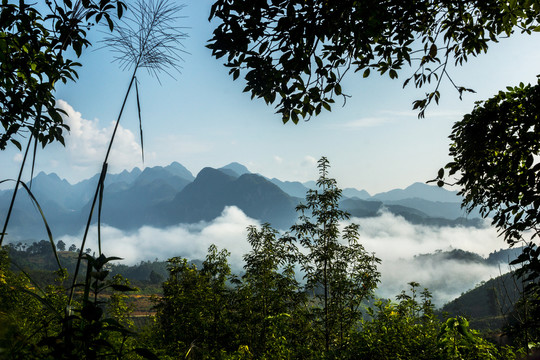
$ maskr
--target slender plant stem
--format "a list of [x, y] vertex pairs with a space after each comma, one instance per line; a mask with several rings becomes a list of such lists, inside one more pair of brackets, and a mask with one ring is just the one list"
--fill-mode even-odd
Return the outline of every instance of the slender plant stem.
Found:
[[138, 62], [135, 67], [127, 90], [113, 131], [105, 157], [103, 162], [102, 169], [98, 185], [95, 192], [86, 225], [81, 246], [74, 273], [72, 287], [71, 287], [68, 305], [71, 304], [73, 296], [76, 280], [78, 275], [83, 254], [91, 222], [94, 209], [100, 192], [100, 188], [104, 183], [108, 165], [107, 163], [115, 136], [131, 89], [134, 82], [136, 73], [138, 69]]
[[10, 218], [14, 205], [19, 186], [27, 157], [31, 143], [34, 135], [30, 134], [28, 142], [22, 162], [20, 167], [18, 176], [12, 196], [10, 204], [6, 218], [4, 222], [3, 228], [0, 234], [0, 246], [2, 246], [3, 241], [6, 234], [7, 228]]

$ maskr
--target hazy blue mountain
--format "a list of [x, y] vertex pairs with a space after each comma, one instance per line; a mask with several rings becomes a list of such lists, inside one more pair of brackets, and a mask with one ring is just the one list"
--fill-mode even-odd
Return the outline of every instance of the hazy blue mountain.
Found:
[[302, 183], [306, 188], [311, 189], [317, 189], [317, 186], [316, 181], [307, 181]]
[[384, 206], [387, 210], [395, 215], [400, 216], [412, 224], [434, 226], [438, 227], [443, 226], [448, 226], [452, 227], [457, 226], [461, 226], [481, 228], [485, 226], [484, 221], [478, 218], [467, 218], [463, 217], [453, 218], [448, 218], [432, 216], [425, 213], [420, 210], [406, 206], [386, 204]]
[[31, 186], [32, 193], [39, 199], [45, 200], [46, 199], [54, 199], [57, 204], [65, 208], [70, 208], [67, 204], [72, 196], [72, 185], [64, 179], [60, 179], [56, 173], [46, 174], [44, 172], [40, 172], [27, 185]]
[[291, 197], [274, 184], [273, 184], [260, 175], [252, 174], [244, 174], [231, 184], [231, 198], [235, 203], [245, 214], [262, 222], [270, 222], [274, 227], [287, 228], [295, 222], [297, 214], [295, 209], [299, 199]]
[[233, 170], [228, 168], [220, 168], [219, 171], [225, 174], [234, 178], [238, 178], [240, 175]]
[[453, 219], [460, 217], [480, 217], [479, 213], [476, 211], [468, 215], [465, 210], [461, 208], [461, 203], [455, 202], [449, 202], [431, 201], [415, 197], [417, 198], [412, 198], [390, 201], [385, 201], [385, 204], [392, 205], [399, 205], [417, 209], [427, 214], [432, 217], [439, 217]]
[[140, 168], [136, 167], [131, 170], [132, 171], [124, 170], [118, 174], [112, 174], [108, 173], [105, 182], [106, 185], [111, 183], [120, 182], [125, 182], [129, 184], [136, 180], [141, 173], [142, 172]]
[[229, 175], [233, 176], [234, 177], [239, 177], [242, 175], [246, 174], [250, 174], [250, 172], [245, 166], [240, 164], [236, 162], [233, 162], [229, 164], [218, 169], [224, 172]]
[[[150, 212], [153, 206], [162, 202], [171, 201], [178, 194], [178, 189], [173, 186], [167, 181], [163, 179], [157, 179], [150, 182], [141, 181], [141, 182], [136, 181], [132, 186], [122, 191], [112, 192], [107, 191], [103, 201], [102, 216], [102, 222], [120, 229], [135, 229], [147, 224], [152, 216]], [[188, 180], [181, 179], [183, 182]]]
[[476, 253], [459, 249], [455, 249], [447, 251], [438, 250], [432, 253], [428, 253], [420, 254], [414, 256], [414, 260], [418, 262], [423, 263], [430, 261], [434, 263], [440, 263], [445, 262], [451, 260], [465, 263], [482, 264], [487, 264], [487, 261], [483, 257]]
[[[182, 165], [174, 163], [167, 167], [146, 168], [144, 172], [135, 167], [132, 171], [124, 171], [119, 174], [107, 174], [104, 201], [102, 222], [124, 229], [137, 227], [143, 224], [150, 207], [159, 202], [172, 200], [177, 193], [191, 181], [174, 174], [181, 174], [185, 177], [189, 178], [190, 173], [184, 171]], [[65, 234], [76, 234], [81, 230], [85, 223], [90, 210], [90, 205], [96, 190], [99, 174], [73, 185], [58, 177], [55, 173], [47, 174], [41, 172], [32, 180], [32, 191], [42, 208], [54, 235]], [[10, 221], [9, 232], [18, 237], [27, 237], [42, 238], [46, 237], [42, 219], [24, 190], [18, 192], [16, 204]], [[0, 192], [0, 219], [5, 218], [11, 197], [12, 191], [7, 190]]]
[[[136, 168], [116, 174], [107, 174], [102, 216], [102, 222], [123, 229], [134, 229], [143, 225], [162, 226], [213, 220], [221, 214], [225, 206], [237, 206], [247, 215], [262, 222], [269, 222], [275, 227], [286, 228], [296, 220], [295, 206], [304, 198], [308, 188], [316, 186], [315, 182], [304, 183], [269, 179], [257, 174], [250, 173], [246, 167], [235, 162], [219, 169], [205, 168], [195, 177], [181, 164], [175, 162], [167, 166], [148, 167], [143, 170]], [[341, 207], [355, 217], [374, 217], [385, 211], [401, 216], [411, 223], [438, 226], [480, 226], [483, 222], [478, 219], [464, 219], [458, 201], [441, 201], [457, 198], [454, 193], [433, 186], [417, 183], [405, 189], [396, 189], [370, 198], [367, 192], [351, 188], [345, 189]], [[55, 234], [73, 234], [79, 232], [85, 223], [95, 191], [99, 174], [73, 185], [54, 174], [39, 173], [33, 180], [32, 189], [42, 206]], [[10, 230], [13, 235], [42, 237], [43, 225], [38, 213], [22, 190], [14, 211]], [[5, 217], [12, 190], [0, 191], [0, 218]]]
[[223, 209], [223, 198], [229, 183], [233, 182], [236, 178], [213, 168], [205, 167], [197, 175], [194, 181], [186, 186], [182, 191], [178, 193], [172, 201], [160, 204], [155, 206], [155, 216], [150, 222], [158, 226], [167, 226], [182, 223], [190, 223], [197, 222], [202, 220], [209, 221], [219, 216]]
[[383, 204], [381, 201], [367, 200], [363, 200], [356, 198], [348, 198], [341, 201], [340, 205], [342, 209], [348, 212], [354, 217], [364, 218], [367, 217], [376, 217], [383, 206]]
[[301, 198], [305, 198], [306, 193], [309, 189], [299, 182], [295, 181], [294, 182], [288, 181], [282, 181], [273, 177], [269, 181], [278, 186], [282, 190], [291, 196]]
[[274, 226], [290, 225], [296, 218], [295, 209], [296, 201], [276, 186], [258, 174], [244, 174], [238, 178], [228, 175], [220, 170], [209, 168], [203, 168], [192, 183], [188, 184], [171, 202], [156, 206], [158, 216], [154, 221], [160, 225], [171, 225], [181, 223], [191, 223], [201, 221], [209, 221], [219, 216], [226, 206], [237, 206], [248, 216], [266, 222], [270, 222]]
[[353, 198], [354, 197], [365, 200], [371, 198], [371, 195], [365, 190], [358, 190], [354, 188], [346, 188], [342, 190], [342, 195], [345, 197]]
[[[99, 180], [100, 175], [99, 173], [90, 178], [77, 183], [73, 185], [73, 188], [71, 200], [71, 206], [70, 208], [75, 210], [82, 208], [87, 203], [92, 200], [95, 193], [97, 184]], [[142, 172], [137, 166], [130, 171], [125, 170], [118, 174], [107, 174], [105, 181], [105, 188], [109, 187], [112, 190], [119, 190], [128, 186], [135, 181], [135, 180]]]
[[136, 179], [133, 184], [133, 186], [139, 187], [147, 185], [152, 183], [156, 181], [159, 181], [170, 186], [177, 191], [181, 191], [186, 185], [190, 183], [194, 179], [191, 179], [179, 176], [169, 170], [170, 168], [166, 167], [156, 166], [157, 167], [145, 168], [144, 170]]
[[400, 216], [412, 224], [436, 226], [463, 226], [482, 227], [484, 223], [480, 218], [472, 218], [454, 217], [446, 218], [437, 216], [433, 216], [415, 208], [401, 205], [383, 203], [382, 201], [372, 200], [363, 200], [356, 198], [348, 198], [340, 201], [340, 206], [354, 217], [364, 218], [377, 216], [383, 211], [387, 211], [395, 215]]
[[[148, 223], [152, 217], [151, 210], [156, 204], [171, 201], [187, 184], [191, 183], [190, 177], [192, 177], [191, 173], [181, 165], [176, 162], [166, 167], [157, 166], [145, 168], [131, 184], [120, 182], [113, 183], [105, 188], [105, 193], [102, 210], [102, 222], [109, 225], [122, 229], [135, 229]], [[91, 204], [87, 204], [84, 213], [88, 213]]]
[[378, 200], [386, 202], [389, 201], [395, 201], [413, 198], [418, 198], [431, 201], [448, 202], [455, 202], [460, 203], [462, 199], [458, 196], [456, 191], [450, 191], [440, 187], [417, 182], [404, 189], [396, 189], [374, 195], [372, 198]]
[[[12, 212], [9, 225], [7, 231], [7, 241], [25, 239], [23, 238], [44, 239], [48, 238], [44, 222], [38, 210], [24, 189], [20, 189]], [[63, 234], [64, 229], [74, 227], [74, 212], [65, 208], [53, 199], [53, 196], [44, 196], [40, 193], [39, 195], [35, 194], [44, 213], [48, 224], [52, 231], [53, 235], [58, 235]], [[5, 191], [0, 197], [0, 220], [3, 225], [11, 199], [11, 192]]]
[[[357, 198], [362, 200], [366, 200], [371, 198], [371, 195], [365, 190], [359, 190], [355, 188], [344, 188], [346, 189], [342, 189], [342, 194], [344, 197], [351, 198]], [[316, 181], [308, 181], [301, 184], [307, 189], [311, 189], [314, 190], [318, 189]]]
[[196, 178], [193, 175], [189, 170], [179, 163], [175, 161], [169, 165], [164, 167], [164, 169], [168, 171], [172, 174], [178, 176], [191, 182]]
[[486, 262], [493, 265], [503, 264], [507, 264], [516, 259], [523, 251], [523, 247], [512, 247], [514, 248], [502, 249], [490, 253], [488, 257], [486, 258]]

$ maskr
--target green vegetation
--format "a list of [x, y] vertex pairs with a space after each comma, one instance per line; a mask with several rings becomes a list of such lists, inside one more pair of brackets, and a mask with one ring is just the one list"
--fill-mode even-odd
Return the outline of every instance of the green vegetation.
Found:
[[[265, 359], [515, 359], [539, 344], [540, 294], [540, 250], [532, 240], [537, 235], [540, 201], [539, 129], [538, 124], [539, 85], [514, 87], [479, 105], [453, 128], [451, 155], [455, 158], [447, 167], [452, 175], [459, 174], [466, 207], [481, 206], [483, 216], [494, 213], [494, 222], [510, 244], [525, 242], [523, 253], [511, 263], [523, 265], [516, 271], [525, 289], [511, 310], [519, 321], [509, 324], [518, 348], [500, 347], [486, 340], [461, 316], [442, 319], [435, 316], [427, 289], [418, 295], [418, 283], [410, 283], [410, 293], [402, 292], [395, 301], [381, 300], [364, 309], [365, 301], [372, 297], [378, 281], [377, 257], [367, 254], [358, 240], [358, 225], [339, 226], [349, 215], [338, 207], [341, 191], [328, 175], [328, 160], [320, 159], [318, 189], [308, 192], [305, 204], [299, 206], [300, 218], [288, 233], [280, 234], [265, 223], [262, 228], [248, 228], [252, 251], [245, 255], [245, 273], [240, 277], [231, 274], [226, 251], [211, 247], [200, 269], [182, 258], [170, 258], [161, 296], [155, 298], [156, 317], [142, 328], [135, 328], [125, 293], [137, 290], [122, 276], [111, 277], [110, 262], [120, 258], [103, 256], [98, 234], [98, 256], [91, 256], [84, 243], [97, 201], [98, 230], [109, 151], [106, 155], [80, 249], [70, 246], [66, 258], [58, 255], [67, 244], [54, 242], [43, 214], [43, 219], [50, 237], [29, 250], [29, 256], [44, 254], [49, 245], [53, 256], [42, 264], [46, 269], [56, 264], [55, 281], [11, 267], [7, 250], [0, 248], [0, 357], [10, 359], [174, 359], [178, 358]], [[369, 77], [371, 68], [396, 79], [403, 65], [411, 64], [414, 40], [421, 46], [417, 70], [404, 84], [412, 80], [418, 88], [434, 79], [435, 89], [413, 104], [421, 111], [440, 96], [438, 89], [450, 60], [460, 63], [486, 50], [490, 41], [512, 33], [517, 26], [526, 32], [538, 31], [539, 1], [487, 1], [472, 3], [437, 1], [371, 3], [314, 1], [217, 1], [210, 14], [221, 21], [209, 46], [217, 58], [228, 54], [227, 65], [235, 79], [246, 66], [246, 90], [272, 104], [279, 95], [278, 111], [286, 122], [330, 110], [334, 95], [346, 98], [339, 83], [350, 67]], [[110, 11], [121, 17], [125, 4], [114, 0], [45, 2], [50, 12], [44, 15], [21, 0], [18, 5], [3, 1], [0, 19], [1, 75], [0, 119], [5, 132], [0, 135], [0, 150], [9, 144], [22, 148], [14, 136], [27, 129], [30, 134], [24, 157], [25, 161], [33, 139], [35, 152], [37, 143], [63, 142], [62, 131], [66, 128], [54, 103], [55, 83], [74, 79], [76, 63], [62, 55], [72, 49], [78, 57], [88, 44], [85, 29], [104, 18], [113, 29]], [[140, 22], [107, 40], [118, 52], [124, 67], [134, 67], [126, 100], [139, 67], [147, 67], [152, 74], [176, 67], [176, 45], [184, 35], [168, 24], [179, 8], [162, 0], [148, 3], [140, 2]], [[4, 238], [17, 188], [21, 184], [23, 162], [0, 240]], [[158, 283], [163, 275], [152, 268], [147, 280]], [[61, 260], [74, 267], [71, 282]], [[440, 170], [437, 183], [444, 185], [444, 169]], [[455, 86], [460, 94], [471, 89]], [[163, 22], [153, 21], [159, 13]]]
[[69, 128], [63, 122], [60, 109], [56, 108], [55, 89], [58, 82], [74, 81], [77, 77], [76, 68], [82, 65], [70, 58], [74, 55], [80, 56], [83, 49], [91, 45], [87, 37], [87, 31], [102, 20], [106, 20], [111, 31], [114, 27], [113, 17], [112, 13], [121, 17], [126, 6], [123, 2], [115, 0], [105, 0], [97, 3], [93, 1], [47, 1], [41, 6], [24, 2], [10, 2], [3, 0], [0, 21], [0, 48], [2, 49], [0, 59], [0, 121], [3, 129], [0, 133], [0, 150], [4, 150], [10, 142], [21, 150], [17, 135], [28, 131], [43, 147], [54, 141], [63, 142], [63, 131]]
[[[288, 233], [280, 234], [269, 225], [248, 228], [248, 241], [253, 249], [244, 256], [245, 266], [241, 277], [231, 273], [227, 251], [211, 246], [205, 260], [196, 264], [177, 257], [168, 260], [167, 275], [159, 295], [154, 297], [154, 316], [143, 322], [131, 315], [135, 306], [126, 292], [136, 291], [124, 277], [117, 275], [108, 280], [114, 268], [109, 262], [118, 258], [83, 256], [88, 271], [77, 280], [74, 300], [69, 304], [68, 290], [63, 284], [67, 276], [65, 270], [59, 273], [57, 283], [45, 279], [46, 288], [30, 282], [25, 274], [16, 271], [9, 266], [7, 249], [3, 249], [0, 273], [0, 316], [7, 325], [0, 334], [0, 356], [9, 359], [68, 359], [72, 358], [91, 359], [185, 358], [200, 359], [386, 359], [515, 359], [517, 350], [510, 347], [500, 347], [486, 340], [477, 332], [470, 329], [467, 320], [459, 316], [443, 320], [435, 315], [429, 291], [425, 289], [419, 294], [419, 283], [410, 283], [410, 292], [397, 295], [397, 301], [372, 299], [378, 281], [377, 258], [365, 252], [359, 241], [357, 224], [339, 227], [339, 221], [350, 216], [338, 208], [341, 191], [334, 180], [328, 177], [329, 162], [323, 157], [319, 163], [319, 189], [308, 191], [305, 203], [298, 206], [301, 217]], [[21, 243], [8, 249], [18, 258], [44, 256], [47, 240], [25, 248]], [[159, 262], [154, 262], [155, 267], [142, 263], [132, 268], [147, 271], [145, 286], [153, 286], [152, 281], [159, 281]], [[77, 257], [74, 252], [60, 252], [61, 260]]]
[[[492, 216], [492, 223], [510, 246], [523, 245], [523, 251], [510, 265], [519, 265], [515, 272], [523, 284], [524, 296], [520, 306], [527, 320], [520, 321], [521, 325], [516, 331], [523, 333], [524, 344], [540, 343], [539, 335], [537, 330], [540, 326], [540, 249], [535, 241], [539, 233], [540, 204], [540, 165], [537, 160], [540, 150], [540, 125], [539, 121], [540, 81], [535, 85], [510, 87], [484, 102], [478, 103], [473, 111], [455, 124], [450, 137], [452, 141], [450, 151], [453, 161], [447, 164], [448, 176], [456, 176], [455, 184], [461, 186], [460, 194], [464, 196], [463, 204], [468, 210], [478, 206], [483, 217]], [[445, 169], [440, 169], [437, 178], [439, 186], [445, 186]]]

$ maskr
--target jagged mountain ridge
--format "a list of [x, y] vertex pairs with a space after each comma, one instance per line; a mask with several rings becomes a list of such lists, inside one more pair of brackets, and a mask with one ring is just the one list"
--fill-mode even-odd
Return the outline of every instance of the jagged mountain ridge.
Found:
[[[101, 222], [125, 230], [130, 230], [146, 225], [161, 227], [203, 221], [211, 221], [221, 214], [225, 206], [238, 206], [247, 216], [283, 229], [288, 228], [296, 219], [295, 207], [304, 197], [307, 190], [313, 186], [312, 182], [304, 183], [265, 178], [261, 175], [250, 173], [246, 167], [237, 163], [232, 163], [219, 169], [203, 168], [196, 177], [181, 164], [175, 162], [165, 167], [159, 166], [107, 175]], [[467, 225], [478, 226], [478, 222], [460, 219], [456, 215], [463, 214], [458, 202], [443, 202], [442, 200], [455, 197], [454, 193], [418, 182], [405, 189], [392, 190], [388, 196], [383, 193], [372, 197], [364, 190], [345, 189], [342, 207], [356, 217], [372, 217], [385, 210], [401, 216], [412, 223], [442, 226]], [[73, 185], [54, 174], [39, 173], [32, 181], [32, 191], [40, 203], [55, 234], [75, 234], [81, 230], [89, 211], [99, 175]], [[43, 233], [43, 224], [27, 195], [22, 192], [15, 207], [10, 229], [11, 236], [19, 238], [44, 237], [35, 233]], [[11, 191], [0, 191], [0, 219], [4, 217], [9, 203]], [[421, 199], [423, 187], [428, 199]], [[384, 202], [384, 198], [392, 199]], [[441, 194], [437, 199], [436, 193]]]

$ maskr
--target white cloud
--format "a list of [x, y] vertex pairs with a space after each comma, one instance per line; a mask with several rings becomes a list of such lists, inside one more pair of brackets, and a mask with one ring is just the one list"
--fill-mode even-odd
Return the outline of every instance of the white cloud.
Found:
[[[84, 119], [81, 113], [76, 111], [66, 102], [62, 100], [58, 100], [57, 106], [63, 110], [68, 114], [63, 116], [65, 122], [70, 128], [70, 132], [65, 138], [66, 147], [68, 151], [68, 160], [71, 166], [80, 170], [91, 168], [92, 170], [99, 169], [99, 164], [103, 162], [114, 127], [115, 123], [113, 122], [107, 127], [101, 127], [98, 119], [90, 120]], [[141, 148], [135, 136], [130, 130], [126, 129], [119, 124], [109, 159], [109, 163], [112, 171], [132, 168], [141, 165]]]
[[[408, 282], [415, 281], [430, 289], [434, 296], [434, 303], [439, 306], [453, 299], [480, 282], [499, 275], [499, 268], [478, 263], [470, 263], [444, 259], [415, 257], [415, 255], [431, 253], [440, 250], [462, 249], [486, 256], [495, 250], [506, 247], [493, 228], [478, 229], [470, 228], [430, 227], [410, 224], [400, 217], [384, 212], [380, 217], [373, 218], [351, 219], [360, 225], [360, 241], [368, 252], [374, 252], [382, 261], [378, 268], [382, 275], [377, 291], [377, 295], [392, 299], [403, 290], [408, 290]], [[130, 234], [106, 225], [102, 227], [103, 251], [108, 256], [119, 256], [124, 258], [123, 264], [132, 264], [154, 259], [165, 260], [174, 256], [179, 256], [191, 259], [204, 259], [209, 245], [214, 244], [220, 249], [226, 248], [231, 254], [229, 261], [234, 272], [239, 273], [243, 266], [243, 255], [251, 250], [246, 238], [247, 233], [246, 228], [250, 225], [260, 225], [257, 220], [249, 218], [237, 207], [227, 207], [220, 216], [209, 223], [183, 224], [163, 229], [144, 226]], [[95, 226], [90, 229], [88, 247], [96, 249], [97, 230]], [[81, 237], [65, 236], [59, 237], [68, 244], [79, 244]]]
[[23, 159], [23, 155], [20, 153], [16, 153], [13, 157], [13, 161], [17, 163], [21, 163]]
[[502, 239], [498, 237], [495, 229], [489, 227], [480, 229], [466, 227], [433, 227], [409, 224], [404, 218], [387, 213], [383, 213], [380, 217], [373, 218], [351, 219], [360, 226], [360, 241], [368, 252], [374, 252], [382, 261], [379, 267], [382, 275], [378, 293], [382, 296], [392, 298], [401, 291], [408, 288], [407, 282], [415, 281], [428, 288], [433, 292], [435, 304], [441, 305], [458, 296], [464, 291], [474, 287], [479, 282], [499, 275], [499, 268], [495, 266], [487, 266], [483, 264], [474, 264], [455, 261], [437, 261], [433, 259], [426, 261], [422, 261], [414, 255], [432, 253], [438, 250], [448, 251], [454, 249], [460, 249], [476, 253], [485, 257], [491, 252], [506, 247]]
[[[181, 256], [190, 259], [205, 259], [208, 247], [213, 243], [220, 249], [224, 248], [232, 253], [230, 262], [235, 271], [241, 270], [242, 264], [242, 256], [250, 249], [246, 239], [247, 233], [246, 228], [250, 225], [255, 225], [259, 222], [248, 217], [239, 209], [235, 207], [226, 207], [220, 216], [210, 223], [184, 224], [162, 229], [144, 226], [135, 231], [130, 233], [105, 225], [101, 227], [103, 252], [108, 256], [118, 256], [123, 258], [122, 264], [132, 265], [144, 260], [152, 260], [156, 258], [163, 260], [176, 256]], [[85, 248], [97, 249], [97, 227], [93, 226], [90, 230], [88, 237], [89, 241]], [[68, 244], [80, 244], [81, 236], [62, 236], [62, 240]]]
[[312, 167], [317, 165], [317, 159], [316, 159], [312, 156], [307, 155], [307, 156], [304, 157], [301, 163], [301, 166], [306, 167]]
[[280, 164], [284, 163], [283, 162], [283, 158], [282, 158], [279, 156], [275, 155], [273, 158], [275, 162], [275, 163]]

